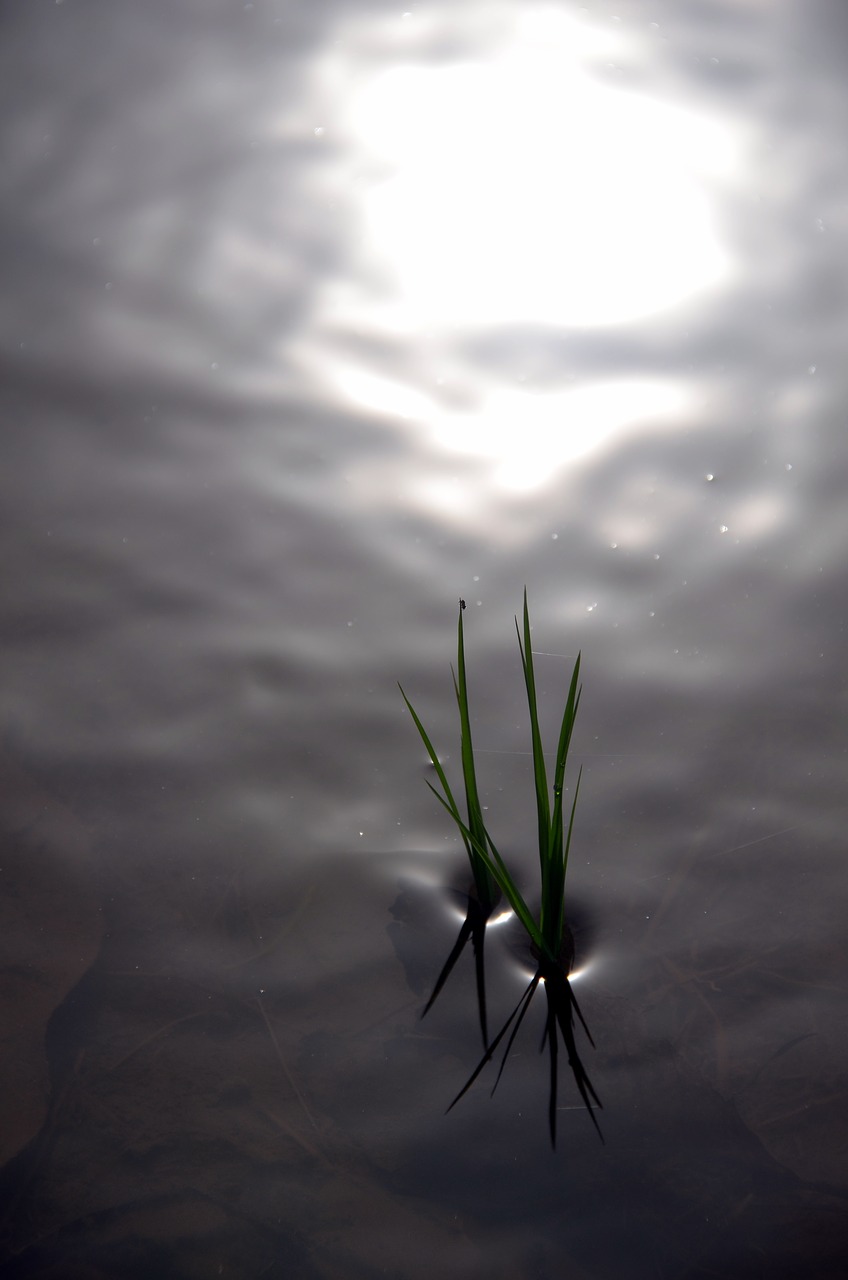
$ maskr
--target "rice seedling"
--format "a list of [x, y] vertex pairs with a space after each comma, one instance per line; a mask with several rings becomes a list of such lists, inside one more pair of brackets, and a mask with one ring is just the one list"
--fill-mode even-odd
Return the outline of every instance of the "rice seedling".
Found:
[[462, 618], [466, 603], [460, 599], [457, 671], [452, 674], [460, 714], [462, 771], [465, 790], [467, 823], [463, 822], [441, 762], [423, 725], [401, 686], [400, 690], [424, 744], [444, 794], [444, 799], [428, 780], [428, 785], [458, 823], [471, 868], [473, 879], [469, 893], [467, 911], [455, 944], [443, 966], [422, 1015], [426, 1015], [436, 1000], [467, 943], [471, 940], [475, 963], [479, 1018], [484, 1048], [488, 1048], [484, 948], [486, 925], [502, 894], [487, 862], [485, 851], [488, 839], [478, 792], [470, 726]]
[[[512, 1027], [492, 1093], [496, 1089], [517, 1034], [540, 982], [544, 985], [547, 1007], [542, 1049], [547, 1045], [550, 1059], [549, 1128], [552, 1146], [556, 1146], [556, 1119], [558, 1084], [558, 1038], [561, 1034], [575, 1082], [598, 1135], [604, 1141], [593, 1108], [602, 1106], [579, 1056], [574, 1031], [577, 1017], [591, 1044], [593, 1042], [568, 979], [573, 959], [573, 940], [566, 920], [564, 900], [566, 874], [582, 770], [578, 774], [566, 825], [563, 808], [565, 770], [580, 698], [580, 654], [574, 665], [558, 738], [553, 779], [553, 808], [549, 801], [548, 780], [540, 729], [527, 594], [524, 590], [523, 628], [515, 621], [529, 710], [535, 795], [536, 799], [541, 890], [538, 917], [532, 913], [485, 826], [479, 801], [471, 734], [465, 662], [462, 601], [458, 621], [458, 675], [453, 676], [460, 717], [462, 769], [467, 801], [468, 821], [463, 819], [440, 761], [414, 709], [401, 689], [437, 774], [443, 792], [428, 784], [454, 821], [464, 842], [479, 890], [489, 895], [484, 901], [492, 903], [490, 884], [502, 892], [527, 934], [537, 967], [521, 998], [491, 1044], [486, 1040], [484, 1004], [481, 1008], [485, 1054], [448, 1109], [452, 1108], [474, 1083]], [[462, 933], [431, 998], [431, 1004], [464, 944]], [[485, 931], [485, 915], [479, 940], [475, 944], [482, 973], [482, 935]]]

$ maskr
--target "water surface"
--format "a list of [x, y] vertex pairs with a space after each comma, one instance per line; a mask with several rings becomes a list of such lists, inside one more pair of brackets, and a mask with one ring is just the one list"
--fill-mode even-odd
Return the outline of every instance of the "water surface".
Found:
[[[66, 0], [6, 15], [2, 78], [6, 132], [2, 212], [3, 738], [3, 1255], [9, 1275], [338, 1275], [575, 1277], [843, 1274], [846, 1189], [844, 770], [845, 323], [844, 16], [840, 5], [713, 6], [433, 5], [110, 4]], [[546, 730], [553, 734], [578, 648], [586, 685], [574, 751], [584, 770], [570, 881], [579, 920], [579, 995], [598, 1047], [586, 1060], [604, 1106], [602, 1147], [563, 1076], [558, 1153], [546, 1142], [547, 1073], [529, 1026], [493, 1100], [482, 1082], [445, 1117], [479, 1050], [471, 972], [464, 966], [423, 1024], [418, 1014], [458, 927], [448, 889], [465, 887], [459, 847], [424, 784], [427, 763], [395, 686], [401, 679], [442, 750], [457, 755], [449, 670], [462, 595], [483, 797], [499, 844], [532, 887], [534, 812], [514, 615], [528, 585]], [[492, 1016], [505, 1016], [524, 982], [501, 933], [491, 931]]]

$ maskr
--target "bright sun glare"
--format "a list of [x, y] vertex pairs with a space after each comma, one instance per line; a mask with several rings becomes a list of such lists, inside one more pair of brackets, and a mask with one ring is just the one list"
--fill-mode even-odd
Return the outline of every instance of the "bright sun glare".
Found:
[[374, 243], [396, 269], [404, 306], [420, 321], [457, 324], [525, 321], [574, 325], [616, 324], [655, 313], [721, 281], [729, 265], [714, 230], [698, 169], [723, 167], [728, 141], [712, 123], [591, 76], [586, 66], [588, 29], [557, 10], [527, 10], [507, 48], [485, 61], [438, 66], [397, 65], [369, 83], [353, 106], [354, 127], [364, 143], [387, 163], [388, 173], [367, 195], [367, 224]]
[[462, 393], [462, 410], [442, 398], [435, 373], [407, 379], [335, 358], [329, 377], [346, 400], [419, 424], [433, 445], [489, 460], [499, 486], [528, 490], [545, 482], [557, 468], [616, 439], [637, 421], [678, 421], [689, 400], [684, 384], [663, 378], [633, 378], [524, 389], [508, 378], [452, 362], [452, 335], [512, 325], [540, 325], [563, 330], [627, 324], [674, 308], [724, 284], [732, 266], [719, 238], [708, 196], [710, 180], [729, 176], [736, 159], [730, 137], [716, 122], [617, 85], [604, 62], [617, 39], [554, 8], [527, 6], [501, 50], [472, 61], [448, 63], [402, 62], [360, 83], [345, 114], [356, 146], [370, 161], [370, 177], [361, 190], [365, 258], [387, 284], [383, 293], [366, 301], [342, 285], [327, 305], [337, 320], [354, 307], [361, 327], [364, 303], [374, 330], [402, 336], [421, 351], [424, 336]]

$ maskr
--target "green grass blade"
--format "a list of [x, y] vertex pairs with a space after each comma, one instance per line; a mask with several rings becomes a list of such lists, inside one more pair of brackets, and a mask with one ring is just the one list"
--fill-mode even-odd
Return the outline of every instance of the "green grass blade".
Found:
[[468, 827], [473, 838], [471, 849], [471, 863], [478, 894], [485, 908], [491, 908], [497, 897], [493, 881], [485, 862], [477, 854], [476, 847], [487, 843], [487, 834], [478, 792], [470, 719], [464, 644], [463, 611], [460, 607], [458, 621], [457, 644], [458, 661], [457, 672], [454, 676], [454, 687], [459, 710], [461, 731], [461, 758], [468, 817]]
[[530, 910], [513, 880], [489, 833], [485, 831], [485, 843], [478, 842], [466, 825], [459, 814], [436, 789], [428, 780], [428, 785], [435, 796], [451, 816], [466, 841], [472, 844], [491, 875], [506, 897], [512, 909], [534, 943], [541, 948], [543, 944], [542, 936]]
[[[552, 815], [549, 842], [549, 861], [547, 887], [547, 899], [550, 907], [542, 926], [551, 955], [559, 954], [564, 926], [564, 896], [568, 845], [564, 843], [562, 805], [565, 769], [581, 692], [579, 685], [580, 657], [579, 653], [574, 668], [560, 730], [557, 752], [554, 779], [554, 806]], [[574, 813], [573, 806], [569, 828], [569, 842]]]
[[523, 643], [517, 617], [515, 621], [527, 694], [530, 721], [534, 779], [537, 809], [539, 851], [544, 903], [544, 890], [549, 850], [550, 816], [547, 788], [547, 778], [538, 717], [534, 667], [533, 663], [527, 591], [525, 587], [523, 621], [524, 638]]
[[582, 654], [578, 653], [573, 672], [561, 726], [557, 750], [554, 784], [554, 792], [562, 791], [565, 769], [582, 689], [579, 685], [579, 677]]
[[578, 772], [578, 777], [571, 809], [568, 828], [563, 855], [562, 863], [563, 873], [563, 884], [565, 879], [566, 874], [575, 814], [583, 770], [581, 766]]
[[461, 815], [444, 770], [437, 753], [421, 721], [400, 684], [398, 686], [420, 735], [443, 790], [444, 796], [440, 794], [427, 779], [427, 784], [458, 824], [462, 833], [467, 855], [473, 871], [475, 864], [475, 856], [473, 846], [464, 833], [464, 826], [461, 821]]

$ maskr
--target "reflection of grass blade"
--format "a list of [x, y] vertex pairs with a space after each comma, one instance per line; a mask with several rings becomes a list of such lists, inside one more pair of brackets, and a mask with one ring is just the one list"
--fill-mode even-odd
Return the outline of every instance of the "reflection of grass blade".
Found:
[[456, 942], [443, 967], [421, 1016], [425, 1016], [435, 1002], [463, 950], [470, 938], [475, 958], [475, 968], [479, 1016], [484, 1047], [488, 1045], [484, 949], [485, 940], [486, 916], [478, 900], [473, 896], [469, 896], [467, 913], [459, 932]]
[[[552, 973], [546, 980], [546, 992], [551, 988], [549, 996], [549, 1010], [553, 1008], [568, 1054], [568, 1059], [576, 1084], [594, 1127], [603, 1143], [603, 1136], [595, 1114], [595, 1107], [602, 1108], [602, 1104], [595, 1091], [579, 1056], [574, 1036], [572, 1011], [577, 1005], [567, 977], [560, 972]], [[555, 1147], [555, 1118], [551, 1132], [552, 1143]], [[554, 1040], [557, 1033], [554, 1026], [551, 1033]]]
[[595, 1043], [584, 1018], [581, 1011], [572, 987], [571, 983], [567, 981], [568, 992], [571, 1006], [573, 1011], [577, 1016], [589, 1041], [594, 1049]]
[[[519, 1011], [521, 1010], [517, 1026], [519, 1025], [528, 1007], [539, 981], [539, 976], [535, 975], [526, 989], [522, 996], [498, 1034], [489, 1046], [480, 1062], [466, 1083], [447, 1108], [448, 1113], [471, 1087], [487, 1064], [492, 1058], [498, 1047]], [[512, 1042], [514, 1035], [510, 1039], [509, 1046]]]
[[491, 1060], [508, 1031], [512, 1028], [491, 1093], [496, 1090], [517, 1035], [539, 983], [544, 981], [546, 1000], [546, 1018], [542, 1049], [547, 1045], [550, 1057], [550, 1074], [548, 1116], [552, 1148], [556, 1148], [556, 1124], [558, 1089], [558, 1033], [562, 1035], [571, 1069], [579, 1092], [601, 1141], [603, 1136], [594, 1111], [602, 1106], [580, 1058], [574, 1035], [572, 1011], [576, 1011], [591, 1043], [591, 1039], [567, 978], [560, 967], [543, 964], [537, 970], [515, 1007], [466, 1082], [447, 1109], [451, 1110], [468, 1091]]
[[428, 1013], [441, 991], [448, 977], [472, 933], [472, 923], [469, 912], [462, 925], [457, 940], [444, 965], [437, 979], [429, 999], [422, 1012], [422, 1017]]
[[558, 1070], [558, 1046], [556, 1012], [554, 1002], [555, 998], [552, 984], [546, 982], [545, 986], [546, 1002], [546, 1037], [548, 1042], [550, 1059], [549, 1125], [551, 1144], [554, 1149], [556, 1145], [556, 1121]]
[[498, 1074], [490, 1094], [493, 1096], [502, 1075], [514, 1041], [524, 1017], [531, 1002], [539, 981], [538, 971], [522, 997], [524, 1004], [505, 1048]]

